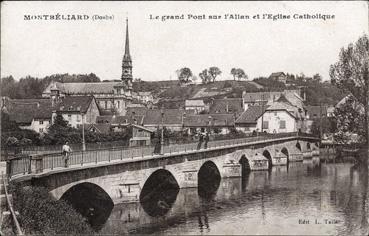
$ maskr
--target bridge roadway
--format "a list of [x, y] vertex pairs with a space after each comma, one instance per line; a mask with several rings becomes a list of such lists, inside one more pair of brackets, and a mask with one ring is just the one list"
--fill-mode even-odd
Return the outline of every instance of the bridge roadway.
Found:
[[174, 179], [179, 188], [198, 187], [200, 171], [215, 172], [222, 178], [231, 177], [240, 177], [244, 169], [252, 170], [267, 169], [273, 165], [283, 165], [293, 161], [300, 161], [304, 158], [308, 158], [319, 152], [318, 138], [297, 133], [280, 134], [209, 142], [206, 148], [197, 149], [197, 143], [178, 145], [165, 146], [163, 155], [153, 154], [153, 147], [129, 149], [118, 149], [94, 150], [72, 153], [69, 167], [65, 168], [62, 155], [58, 153], [18, 157], [9, 161], [9, 171], [10, 181], [31, 185], [43, 186], [49, 189], [52, 195], [57, 199], [61, 198], [66, 192], [79, 186], [83, 186], [94, 191], [100, 191], [107, 194], [111, 199], [115, 203], [139, 200], [142, 189], [146, 186], [153, 186], [152, 181], [165, 177]]

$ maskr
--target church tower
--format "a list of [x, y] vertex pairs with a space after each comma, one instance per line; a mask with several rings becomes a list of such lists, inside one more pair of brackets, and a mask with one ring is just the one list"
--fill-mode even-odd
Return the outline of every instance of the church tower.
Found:
[[132, 84], [132, 78], [133, 80], [132, 71], [132, 63], [129, 46], [129, 42], [128, 23], [128, 17], [126, 20], [126, 32], [125, 47], [125, 51], [122, 62], [122, 73], [121, 80], [127, 84], [129, 88]]

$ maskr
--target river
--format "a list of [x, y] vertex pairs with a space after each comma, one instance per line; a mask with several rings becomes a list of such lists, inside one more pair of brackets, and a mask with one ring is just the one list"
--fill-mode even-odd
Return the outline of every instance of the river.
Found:
[[368, 182], [368, 173], [366, 168], [357, 167], [350, 163], [328, 164], [319, 163], [319, 158], [297, 163], [291, 163], [287, 166], [276, 166], [268, 171], [258, 171], [247, 173], [241, 178], [235, 178], [221, 179], [214, 191], [206, 194], [199, 193], [197, 188], [174, 190], [158, 193], [150, 203], [143, 204], [137, 203], [131, 203], [115, 205], [113, 209], [104, 213], [105, 217], [94, 221], [93, 227], [100, 234], [160, 234], [165, 235], [182, 234], [202, 234], [206, 235], [215, 234], [257, 234], [284, 235], [288, 234], [299, 235], [368, 235], [369, 231]]

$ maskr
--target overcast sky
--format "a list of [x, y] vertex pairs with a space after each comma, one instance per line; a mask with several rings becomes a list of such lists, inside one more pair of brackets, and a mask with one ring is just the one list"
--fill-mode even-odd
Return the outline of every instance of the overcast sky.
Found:
[[[319, 72], [325, 80], [329, 78], [329, 66], [337, 61], [339, 50], [368, 32], [368, 7], [365, 1], [343, 2], [201, 2], [160, 2], [2, 2], [1, 13], [1, 76], [13, 75], [16, 79], [29, 75], [39, 77], [59, 73], [79, 74], [94, 73], [103, 80], [121, 79], [121, 62], [124, 51], [125, 25], [125, 17], [129, 18], [130, 49], [133, 61], [133, 77], [145, 80], [161, 80], [176, 79], [174, 71], [187, 65], [196, 76], [202, 69], [212, 66], [218, 66], [223, 72], [221, 80], [231, 78], [230, 71], [233, 66], [243, 68], [250, 78], [261, 76], [269, 76], [271, 72], [282, 71], [296, 74], [303, 73], [309, 76]], [[252, 17], [257, 14], [282, 14], [286, 15], [301, 14], [310, 14], [318, 14], [335, 15], [335, 19], [327, 20], [234, 20], [225, 19], [215, 20], [206, 19], [202, 20], [187, 19], [187, 14], [200, 15], [216, 15], [233, 14], [248, 15]], [[88, 15], [91, 19], [84, 21], [24, 20], [24, 15], [57, 14], [77, 14]], [[185, 14], [185, 20], [150, 20], [150, 14], [160, 16]], [[113, 20], [91, 21], [93, 14], [114, 16]]]

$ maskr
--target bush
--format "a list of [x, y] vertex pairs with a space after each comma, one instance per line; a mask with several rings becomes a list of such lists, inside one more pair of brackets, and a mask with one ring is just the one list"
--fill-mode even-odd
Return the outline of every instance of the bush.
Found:
[[92, 234], [93, 232], [90, 226], [85, 219], [70, 206], [66, 202], [61, 200], [57, 201], [53, 199], [46, 189], [42, 187], [22, 187], [18, 186], [13, 189], [14, 205], [20, 214], [20, 222], [26, 234], [39, 234], [43, 235], [66, 234]]

